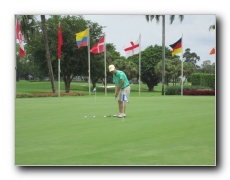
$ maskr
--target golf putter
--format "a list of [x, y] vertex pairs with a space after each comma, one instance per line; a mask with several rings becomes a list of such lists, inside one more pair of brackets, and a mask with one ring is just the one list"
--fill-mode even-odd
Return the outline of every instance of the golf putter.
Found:
[[[116, 98], [115, 96], [114, 106], [113, 104], [113, 109], [115, 109], [116, 105]], [[111, 113], [111, 117], [117, 117], [117, 115], [116, 114], [112, 115]]]

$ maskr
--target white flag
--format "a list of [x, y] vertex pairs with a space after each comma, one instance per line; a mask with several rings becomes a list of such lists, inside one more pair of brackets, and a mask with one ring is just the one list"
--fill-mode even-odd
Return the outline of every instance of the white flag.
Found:
[[139, 38], [138, 40], [129, 42], [129, 43], [124, 46], [124, 50], [126, 53], [126, 55], [127, 57], [132, 56], [135, 54], [138, 54], [140, 49], [140, 45]]
[[125, 94], [122, 94], [122, 99], [121, 100], [125, 102], [128, 102], [128, 100]]

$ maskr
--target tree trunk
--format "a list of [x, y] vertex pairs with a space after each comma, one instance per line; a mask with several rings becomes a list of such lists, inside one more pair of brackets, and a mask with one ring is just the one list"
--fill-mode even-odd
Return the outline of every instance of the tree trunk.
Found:
[[165, 15], [162, 15], [162, 95], [164, 95], [164, 91], [165, 77]]
[[71, 80], [69, 76], [64, 76], [63, 78], [65, 85], [65, 93], [69, 93], [70, 91], [70, 86]]
[[146, 83], [148, 87], [148, 91], [151, 92], [154, 90], [154, 85], [155, 84], [151, 83], [151, 81], [147, 82]]
[[54, 92], [55, 94], [56, 88], [55, 90], [54, 78], [52, 66], [50, 55], [48, 41], [47, 33], [46, 24], [45, 15], [41, 15], [42, 29], [44, 37], [45, 46], [46, 50], [46, 57], [48, 65], [49, 72], [51, 84], [53, 94]]

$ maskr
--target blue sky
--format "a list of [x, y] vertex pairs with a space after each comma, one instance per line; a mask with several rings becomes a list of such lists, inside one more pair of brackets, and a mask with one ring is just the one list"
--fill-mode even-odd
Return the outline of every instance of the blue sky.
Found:
[[[90, 20], [97, 23], [102, 26], [107, 26], [103, 29], [106, 35], [106, 43], [113, 43], [115, 46], [117, 51], [121, 53], [121, 55], [125, 56], [125, 53], [123, 49], [124, 45], [133, 40], [137, 40], [139, 38], [139, 34], [141, 34], [141, 49], [143, 50], [147, 47], [151, 45], [162, 45], [162, 20], [157, 24], [155, 19], [151, 22], [148, 23], [145, 18], [145, 15], [139, 15], [135, 14], [129, 15], [100, 15], [84, 15], [85, 19]], [[212, 64], [215, 60], [216, 55], [208, 55], [212, 48], [216, 46], [216, 31], [209, 31], [209, 26], [216, 23], [216, 18], [215, 14], [192, 14], [186, 15], [185, 13], [183, 22], [181, 23], [177, 14], [174, 21], [170, 26], [169, 15], [166, 15], [165, 28], [165, 45], [171, 49], [168, 45], [172, 44], [178, 40], [183, 36], [183, 53], [187, 48], [191, 48], [191, 52], [195, 52], [200, 58], [198, 65], [202, 64], [204, 60], [210, 60]]]

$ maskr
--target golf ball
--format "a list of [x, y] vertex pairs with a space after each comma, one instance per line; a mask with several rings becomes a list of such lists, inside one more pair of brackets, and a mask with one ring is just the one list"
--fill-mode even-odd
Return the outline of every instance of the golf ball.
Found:
[[106, 117], [105, 115], [104, 117]]
[[84, 117], [87, 118], [87, 116]]
[[92, 117], [95, 118], [95, 116]]

